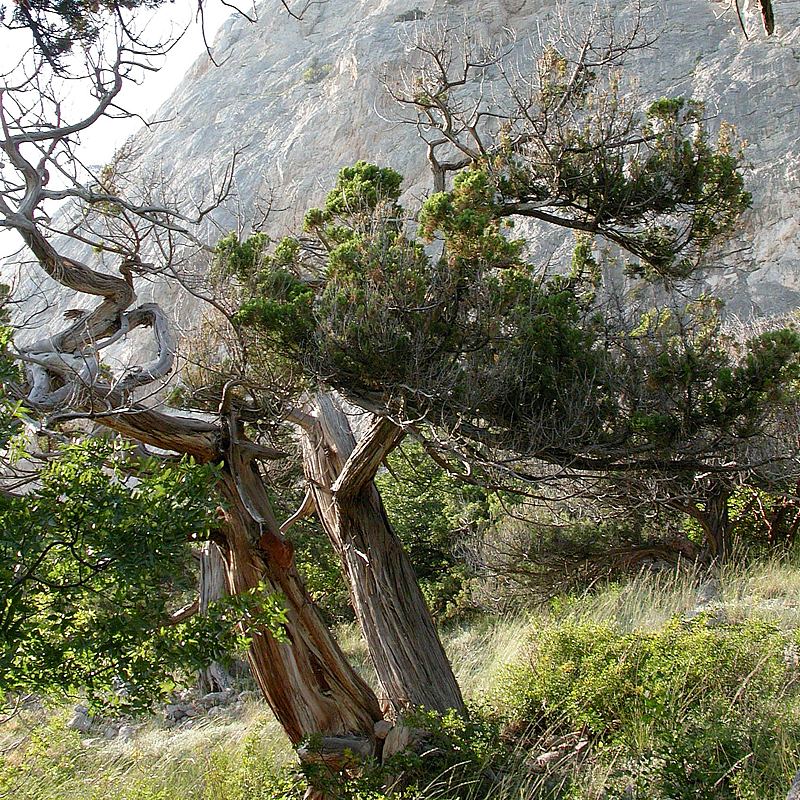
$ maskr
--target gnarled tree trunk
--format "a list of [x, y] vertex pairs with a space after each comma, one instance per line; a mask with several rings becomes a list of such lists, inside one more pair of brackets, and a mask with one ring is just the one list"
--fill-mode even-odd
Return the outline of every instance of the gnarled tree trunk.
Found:
[[[226, 566], [219, 549], [213, 541], [205, 542], [200, 553], [200, 568], [198, 613], [207, 615], [209, 606], [216, 601], [220, 600], [228, 594], [226, 579]], [[201, 694], [224, 691], [233, 685], [233, 678], [224, 665], [215, 661], [199, 671], [198, 679], [198, 689]]]
[[733, 544], [733, 526], [730, 516], [728, 503], [731, 495], [731, 490], [726, 486], [720, 486], [709, 492], [705, 500], [703, 516], [698, 519], [705, 534], [707, 551], [712, 560], [724, 561], [732, 554]]
[[721, 483], [711, 486], [705, 494], [702, 503], [673, 499], [668, 502], [669, 506], [691, 517], [699, 524], [703, 534], [703, 546], [701, 558], [706, 561], [724, 561], [732, 554], [734, 525], [730, 517], [729, 502], [732, 492], [730, 487]]
[[388, 420], [375, 418], [361, 442], [357, 445], [347, 416], [330, 394], [319, 394], [301, 425], [304, 469], [319, 518], [339, 557], [346, 577], [355, 614], [366, 640], [381, 688], [381, 700], [386, 710], [395, 715], [410, 706], [420, 706], [439, 711], [465, 708], [462, 696], [406, 552], [390, 524], [373, 478], [384, 458], [400, 438], [400, 430]]
[[348, 662], [316, 610], [295, 569], [293, 549], [281, 534], [271, 510], [257, 466], [236, 444], [231, 444], [219, 486], [226, 504], [222, 533], [225, 541], [224, 553], [229, 591], [235, 594], [263, 585], [266, 591], [280, 593], [284, 600], [287, 616], [285, 631], [290, 643], [281, 643], [266, 631], [254, 635], [248, 657], [253, 676], [293, 745], [314, 734], [326, 736], [353, 734], [372, 740], [374, 723], [382, 717], [375, 695]]

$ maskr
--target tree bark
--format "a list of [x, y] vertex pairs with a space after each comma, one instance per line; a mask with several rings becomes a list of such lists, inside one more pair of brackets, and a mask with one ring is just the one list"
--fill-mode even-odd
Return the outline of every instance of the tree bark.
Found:
[[733, 543], [732, 538], [733, 528], [730, 518], [728, 503], [731, 493], [729, 489], [723, 486], [713, 489], [706, 498], [704, 505], [704, 520], [700, 522], [706, 535], [708, 553], [712, 560], [724, 561], [731, 555]]
[[313, 400], [313, 408], [302, 429], [302, 440], [304, 469], [320, 520], [339, 558], [347, 580], [352, 604], [377, 673], [384, 710], [395, 716], [410, 706], [421, 706], [441, 712], [451, 709], [464, 710], [464, 702], [407, 554], [389, 522], [382, 501], [373, 481], [378, 466], [399, 437], [399, 430], [389, 421], [376, 418], [364, 439], [357, 446], [347, 416], [329, 394], [320, 394]]
[[[209, 605], [214, 602], [220, 600], [228, 594], [226, 582], [226, 566], [219, 549], [213, 542], [205, 542], [200, 554], [199, 602], [198, 613], [207, 614]], [[222, 691], [232, 686], [233, 678], [223, 664], [214, 661], [199, 671], [198, 680], [198, 689], [201, 694]]]
[[[287, 616], [285, 631], [290, 643], [280, 643], [267, 630], [254, 634], [248, 655], [251, 672], [291, 742], [296, 745], [314, 734], [329, 736], [355, 734], [373, 741], [373, 724], [382, 717], [376, 696], [350, 665], [321, 619], [296, 572], [292, 548], [282, 537], [266, 501], [266, 494], [254, 463], [240, 464], [241, 474], [235, 475], [228, 462], [222, 475], [219, 487], [226, 503], [225, 518], [221, 531], [224, 538], [223, 555], [226, 565], [228, 589], [234, 595], [262, 585], [265, 591], [279, 593], [284, 600]], [[254, 519], [240, 495], [242, 486], [251, 493], [247, 503], [254, 502], [268, 523]]]
[[733, 524], [730, 518], [728, 503], [731, 495], [731, 489], [723, 484], [710, 487], [702, 503], [673, 500], [667, 502], [669, 506], [693, 518], [701, 527], [703, 534], [703, 552], [701, 558], [708, 561], [723, 561], [731, 555], [733, 543]]

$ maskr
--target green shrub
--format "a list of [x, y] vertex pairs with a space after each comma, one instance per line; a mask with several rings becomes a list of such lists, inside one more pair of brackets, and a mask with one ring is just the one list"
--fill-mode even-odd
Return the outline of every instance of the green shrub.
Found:
[[330, 63], [321, 63], [316, 56], [311, 59], [307, 68], [303, 71], [302, 76], [303, 82], [307, 84], [313, 84], [318, 83], [325, 79], [331, 72], [333, 68]]
[[401, 753], [389, 759], [382, 772], [396, 776], [396, 788], [400, 788], [404, 796], [417, 797], [476, 798], [488, 796], [493, 786], [497, 768], [510, 766], [513, 756], [501, 739], [499, 725], [496, 719], [473, 709], [462, 715], [453, 711], [445, 714], [421, 709], [405, 715], [403, 724], [426, 731], [426, 737], [419, 751]]
[[354, 615], [350, 602], [347, 584], [343, 578], [339, 559], [316, 518], [301, 520], [290, 529], [289, 537], [294, 545], [296, 562], [308, 592], [323, 615], [327, 623], [334, 624], [353, 621]]
[[638, 798], [728, 798], [735, 799], [783, 797], [791, 764], [800, 750], [800, 696], [796, 675], [787, 667], [784, 654], [791, 643], [789, 637], [771, 625], [755, 620], [740, 624], [713, 625], [707, 616], [688, 621], [675, 620], [656, 632], [621, 633], [609, 625], [568, 621], [550, 625], [536, 634], [531, 663], [510, 668], [496, 697], [503, 716], [514, 730], [527, 729], [529, 737], [542, 731], [583, 732], [590, 740], [598, 757], [614, 765], [613, 774], [622, 794], [605, 795]]
[[488, 516], [487, 493], [479, 488], [460, 484], [429, 459], [419, 443], [407, 441], [388, 457], [388, 471], [381, 473], [376, 479], [390, 522], [407, 551], [429, 608], [438, 620], [452, 619], [468, 612], [466, 599], [471, 575], [470, 569], [458, 555], [459, 544], [466, 532]]
[[255, 731], [246, 737], [238, 751], [219, 750], [212, 754], [205, 778], [205, 789], [202, 800], [301, 800], [306, 788], [303, 777], [296, 769], [278, 766], [259, 733]]

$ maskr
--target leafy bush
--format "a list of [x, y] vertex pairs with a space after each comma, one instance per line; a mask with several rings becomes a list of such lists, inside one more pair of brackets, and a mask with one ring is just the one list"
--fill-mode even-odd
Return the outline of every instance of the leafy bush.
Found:
[[[101, 440], [93, 439], [63, 447], [59, 456], [41, 472], [37, 488], [25, 496], [0, 496], [0, 702], [10, 695], [31, 691], [59, 695], [84, 692], [91, 700], [148, 707], [153, 698], [167, 694], [180, 674], [204, 667], [209, 660], [221, 659], [244, 643], [235, 625], [242, 621], [280, 631], [284, 608], [277, 597], [256, 591], [222, 601], [210, 612], [171, 626], [168, 612], [177, 592], [194, 588], [190, 569], [190, 542], [206, 538], [216, 522], [215, 467], [195, 465], [189, 458], [167, 466], [154, 460], [133, 460], [127, 450]], [[126, 692], [113, 692], [125, 685]]]
[[[389, 759], [383, 769], [385, 782], [407, 797], [422, 797], [474, 798], [488, 796], [495, 781], [495, 770], [502, 766], [509, 767], [513, 755], [502, 741], [497, 720], [473, 709], [462, 715], [453, 711], [443, 714], [421, 709], [404, 716], [403, 724], [426, 731], [426, 737], [418, 752], [403, 752]], [[398, 776], [393, 780], [385, 780], [387, 776]]]
[[620, 793], [605, 796], [641, 798], [780, 798], [786, 790], [788, 766], [800, 748], [798, 675], [789, 668], [784, 657], [792, 640], [772, 625], [755, 620], [740, 624], [713, 625], [711, 619], [702, 615], [690, 621], [675, 620], [656, 632], [621, 633], [609, 625], [568, 621], [547, 626], [536, 635], [530, 663], [509, 669], [496, 700], [512, 730], [526, 730], [529, 737], [546, 729], [563, 733], [582, 731], [594, 745], [597, 757], [613, 764], [608, 790], [619, 784]]
[[340, 562], [328, 538], [316, 518], [301, 520], [289, 529], [289, 536], [295, 548], [296, 563], [307, 590], [328, 623], [333, 624], [353, 621], [354, 615], [350, 602], [347, 584], [342, 575]]
[[496, 721], [473, 711], [464, 716], [453, 712], [443, 715], [421, 709], [404, 716], [403, 724], [426, 731], [425, 739], [417, 750], [398, 753], [382, 765], [374, 761], [340, 772], [323, 765], [287, 766], [277, 767], [270, 757], [268, 737], [256, 730], [249, 735], [238, 750], [217, 751], [212, 757], [210, 767], [206, 775], [204, 800], [301, 800], [310, 782], [333, 800], [405, 800], [440, 797], [450, 800], [483, 797], [491, 790], [498, 766], [510, 762], [509, 748], [500, 740], [500, 728]]

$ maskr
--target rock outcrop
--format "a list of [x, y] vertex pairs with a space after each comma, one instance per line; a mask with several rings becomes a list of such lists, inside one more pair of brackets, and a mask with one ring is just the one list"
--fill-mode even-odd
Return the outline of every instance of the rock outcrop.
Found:
[[[425, 149], [412, 126], [396, 124], [398, 112], [389, 102], [381, 79], [393, 80], [407, 63], [409, 43], [420, 28], [443, 18], [465, 25], [492, 41], [513, 32], [519, 44], [555, 29], [558, 12], [577, 26], [590, 15], [592, 4], [574, 0], [564, 4], [534, 0], [383, 0], [379, 2], [328, 0], [310, 6], [301, 20], [292, 19], [270, 5], [262, 6], [257, 25], [234, 17], [223, 26], [213, 52], [223, 65], [217, 69], [201, 56], [158, 117], [170, 120], [139, 139], [145, 163], [198, 193], [207, 179], [209, 164], [224, 162], [238, 148], [237, 188], [247, 204], [268, 186], [274, 191], [276, 209], [269, 222], [275, 231], [298, 222], [307, 207], [323, 198], [339, 168], [362, 158], [390, 165], [406, 176], [409, 195], [428, 191], [430, 182]], [[710, 114], [733, 123], [746, 144], [747, 184], [754, 201], [734, 244], [728, 248], [728, 268], [716, 287], [737, 313], [773, 314], [800, 304], [800, 2], [784, 0], [776, 7], [776, 34], [768, 38], [758, 26], [755, 5], [746, 21], [752, 37], [745, 39], [727, 3], [702, 0], [669, 0], [646, 11], [647, 26], [660, 32], [653, 46], [630, 56], [629, 68], [636, 73], [645, 96], [686, 95], [705, 101]], [[616, 2], [614, 14], [630, 13], [630, 3]]]
[[[156, 117], [166, 121], [138, 135], [135, 148], [143, 174], [156, 174], [185, 196], [199, 196], [208, 188], [210, 170], [227, 162], [237, 152], [236, 190], [245, 210], [270, 188], [274, 199], [269, 231], [278, 234], [298, 223], [307, 208], [323, 199], [339, 169], [362, 158], [388, 165], [406, 175], [407, 198], [419, 197], [431, 189], [425, 148], [412, 126], [400, 124], [381, 80], [395, 78], [407, 63], [409, 44], [420, 28], [445, 18], [467, 27], [489, 40], [514, 35], [519, 44], [545, 36], [559, 24], [579, 24], [590, 15], [592, 3], [576, 0], [557, 4], [540, 0], [329, 0], [311, 4], [299, 21], [283, 13], [279, 4], [264, 3], [257, 24], [235, 16], [225, 23], [213, 48], [218, 68], [203, 54]], [[726, 269], [714, 275], [712, 289], [727, 300], [731, 311], [741, 316], [775, 314], [800, 306], [800, 0], [779, 0], [774, 36], [765, 36], [756, 4], [744, 14], [751, 38], [745, 39], [729, 3], [709, 0], [668, 0], [646, 8], [647, 25], [660, 33], [653, 46], [630, 55], [629, 68], [637, 74], [644, 96], [685, 95], [703, 100], [714, 119], [731, 121], [746, 142], [747, 182], [754, 203], [724, 255]], [[155, 297], [178, 318], [197, 319], [196, 306], [176, 289], [155, 284], [139, 294], [142, 302]], [[632, 2], [612, 0], [613, 15], [631, 14]], [[235, 225], [230, 212], [219, 212], [218, 221], [223, 227]], [[58, 292], [57, 305], [67, 309], [75, 301]], [[553, 239], [542, 238], [543, 253], [554, 247]]]

